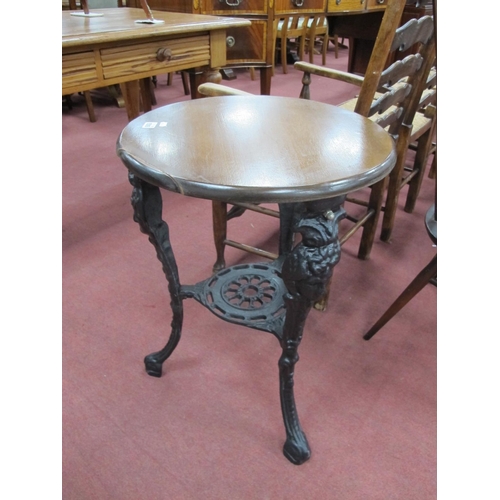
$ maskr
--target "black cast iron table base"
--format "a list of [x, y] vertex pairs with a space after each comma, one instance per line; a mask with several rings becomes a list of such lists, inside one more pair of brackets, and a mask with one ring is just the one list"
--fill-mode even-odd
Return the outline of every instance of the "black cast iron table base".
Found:
[[[340, 258], [340, 245], [338, 237], [338, 222], [345, 214], [342, 207], [345, 197], [341, 196], [317, 201], [281, 205], [281, 240], [280, 257], [272, 263], [244, 264], [224, 269], [207, 279], [194, 285], [181, 285], [175, 259], [170, 241], [168, 225], [162, 218], [162, 200], [159, 188], [142, 180], [133, 174], [129, 174], [130, 183], [134, 186], [131, 200], [134, 210], [134, 218], [155, 248], [168, 282], [173, 315], [170, 336], [164, 348], [145, 357], [146, 372], [152, 376], [161, 377], [163, 363], [172, 353], [180, 340], [183, 318], [183, 299], [194, 298], [221, 319], [255, 329], [272, 333], [279, 341], [283, 352], [279, 360], [280, 395], [286, 438], [283, 450], [285, 456], [293, 463], [299, 465], [310, 458], [311, 452], [305, 435], [300, 425], [294, 398], [294, 368], [299, 359], [298, 350], [307, 316], [314, 302], [321, 298]], [[301, 242], [293, 247], [291, 235], [299, 232], [302, 236]]]

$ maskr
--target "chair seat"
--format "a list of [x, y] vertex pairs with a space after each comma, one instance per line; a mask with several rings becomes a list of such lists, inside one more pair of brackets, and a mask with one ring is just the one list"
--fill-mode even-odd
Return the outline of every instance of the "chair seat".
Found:
[[[414, 140], [418, 139], [432, 124], [432, 118], [427, 117], [421, 112], [417, 112], [412, 123], [412, 128], [411, 139]], [[354, 111], [355, 107], [357, 103], [357, 97], [354, 97], [338, 105], [338, 106], [345, 110]], [[382, 116], [376, 114], [369, 117], [371, 121], [379, 120]], [[384, 114], [388, 114], [395, 110], [395, 107], [391, 107], [386, 110]], [[381, 94], [376, 92], [375, 99], [380, 98]]]

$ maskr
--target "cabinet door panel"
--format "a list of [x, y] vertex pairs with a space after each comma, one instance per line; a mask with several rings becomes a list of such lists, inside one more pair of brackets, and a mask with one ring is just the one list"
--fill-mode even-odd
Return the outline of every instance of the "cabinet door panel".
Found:
[[201, 0], [201, 12], [204, 14], [219, 15], [242, 14], [265, 14], [267, 11], [267, 0]]
[[319, 12], [324, 12], [326, 7], [326, 0], [275, 0], [275, 14], [288, 13], [299, 13], [302, 11], [310, 13]]
[[334, 13], [337, 12], [352, 12], [361, 11], [365, 9], [366, 4], [366, 0], [328, 0], [328, 12]]
[[267, 20], [252, 20], [252, 25], [249, 27], [227, 28], [227, 40], [231, 40], [227, 45], [227, 65], [249, 62], [253, 62], [266, 63], [266, 52], [268, 40], [266, 35], [267, 31]]
[[367, 10], [370, 10], [381, 9], [385, 8], [388, 2], [388, 0], [367, 0]]
[[[168, 11], [172, 12], [193, 13], [193, 0], [148, 0], [149, 7], [153, 10]], [[127, 0], [127, 6], [130, 7], [141, 8], [140, 0]]]

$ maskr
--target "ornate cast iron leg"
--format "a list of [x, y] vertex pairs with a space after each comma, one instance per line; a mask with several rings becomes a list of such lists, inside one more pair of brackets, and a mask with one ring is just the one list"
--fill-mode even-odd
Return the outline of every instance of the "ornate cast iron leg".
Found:
[[334, 265], [340, 260], [340, 244], [338, 238], [338, 222], [346, 214], [341, 206], [345, 197], [306, 203], [302, 215], [293, 230], [302, 234], [302, 240], [285, 258], [282, 269], [282, 278], [288, 290], [285, 296], [286, 316], [281, 343], [282, 353], [279, 362], [281, 407], [286, 431], [286, 440], [283, 450], [285, 456], [293, 463], [299, 465], [310, 458], [310, 449], [305, 434], [301, 428], [295, 404], [293, 389], [294, 383], [294, 366], [299, 359], [298, 350], [306, 318], [313, 304], [325, 293], [327, 284], [332, 276]]
[[170, 338], [162, 350], [147, 355], [144, 360], [147, 373], [152, 376], [160, 377], [162, 372], [162, 364], [172, 353], [180, 340], [183, 317], [183, 310], [181, 290], [176, 262], [169, 239], [169, 232], [168, 225], [162, 219], [162, 200], [159, 188], [145, 182], [129, 173], [129, 181], [134, 186], [131, 199], [134, 210], [134, 221], [139, 224], [141, 231], [149, 236], [149, 240], [155, 248], [167, 280], [171, 299], [170, 305], [173, 313]]

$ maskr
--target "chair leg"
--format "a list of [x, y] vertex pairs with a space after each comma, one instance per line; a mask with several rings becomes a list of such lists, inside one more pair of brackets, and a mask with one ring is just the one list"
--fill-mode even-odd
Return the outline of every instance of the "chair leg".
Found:
[[327, 283], [326, 287], [326, 291], [324, 295], [318, 300], [313, 304], [314, 309], [318, 310], [319, 311], [324, 312], [326, 311], [329, 298], [331, 283], [331, 278]]
[[430, 150], [432, 146], [433, 131], [434, 127], [431, 127], [428, 131], [419, 138], [417, 142], [417, 148], [413, 166], [413, 170], [417, 172], [408, 184], [408, 191], [405, 204], [404, 211], [408, 213], [412, 213], [415, 207], [416, 201], [418, 197], [423, 179]]
[[411, 126], [409, 127], [403, 124], [400, 129], [400, 139], [398, 143], [397, 157], [396, 164], [389, 176], [389, 181], [384, 209], [384, 214], [382, 224], [382, 229], [380, 238], [382, 241], [389, 242], [394, 225], [398, 204], [399, 192], [400, 192], [403, 173], [407, 150], [409, 145], [410, 131]]
[[213, 229], [213, 233], [216, 252], [216, 261], [213, 267], [213, 272], [215, 273], [226, 267], [225, 266], [224, 252], [225, 248], [225, 242], [227, 235], [227, 203], [217, 201], [213, 201], [212, 204]]
[[[299, 58], [301, 61], [304, 60], [305, 51], [306, 37], [304, 36], [300, 36], [298, 42], [298, 54]], [[309, 40], [309, 44], [311, 43]]]
[[83, 92], [86, 104], [88, 114], [90, 122], [96, 122], [95, 110], [94, 109], [93, 103], [91, 98], [90, 91], [85, 91]]
[[322, 51], [322, 65], [325, 66], [326, 64], [326, 58], [329, 41], [328, 35], [325, 35], [323, 40]]
[[358, 254], [358, 258], [362, 260], [366, 260], [369, 258], [375, 237], [378, 222], [382, 206], [386, 183], [386, 178], [371, 186], [371, 190], [367, 208], [372, 214], [370, 218], [364, 223]]
[[288, 73], [287, 68], [287, 49], [286, 38], [282, 38], [281, 41], [281, 49], [280, 47], [281, 55], [281, 62], [284, 75]]
[[334, 51], [335, 55], [335, 59], [338, 59], [339, 55], [339, 48], [338, 35], [334, 34], [336, 35], [333, 35]]
[[433, 161], [429, 170], [428, 176], [430, 179], [434, 179], [436, 178], [437, 162], [437, 152], [435, 149], [434, 154], [434, 156]]
[[184, 94], [186, 95], [190, 95], [189, 75], [188, 74], [187, 72], [183, 71], [181, 71], [181, 75], [183, 84]]
[[155, 91], [156, 85], [154, 80], [153, 77], [152, 77], [149, 82], [150, 90], [150, 94], [151, 104], [153, 105], [157, 105], [157, 99], [156, 101]]
[[368, 332], [362, 337], [366, 340], [370, 339], [391, 319], [415, 296], [434, 278], [437, 276], [437, 254], [430, 262], [414, 279], [395, 301]]
[[314, 53], [315, 39], [311, 36], [308, 41], [308, 45], [307, 49], [309, 54], [309, 62], [312, 64], [314, 64]]

